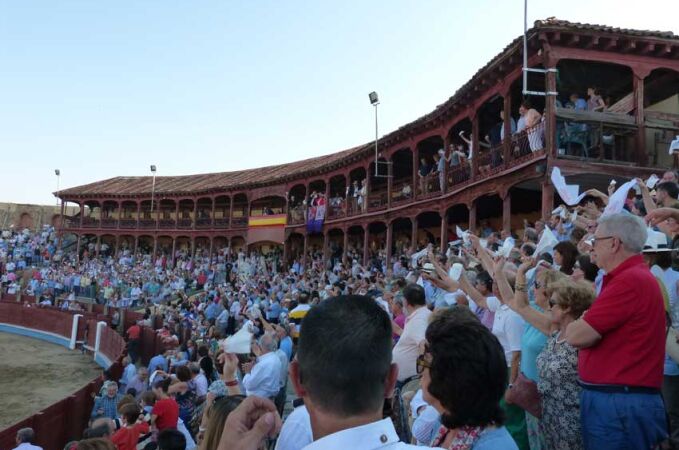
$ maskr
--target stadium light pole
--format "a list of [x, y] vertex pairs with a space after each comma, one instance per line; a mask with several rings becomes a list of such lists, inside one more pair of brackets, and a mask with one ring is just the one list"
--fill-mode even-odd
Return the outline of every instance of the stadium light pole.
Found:
[[371, 103], [374, 107], [375, 115], [375, 176], [379, 176], [378, 161], [378, 121], [377, 106], [379, 105], [379, 101], [378, 94], [374, 91], [369, 94], [369, 99]]
[[156, 174], [156, 165], [150, 165], [150, 170], [152, 173], [152, 188], [151, 207], [151, 211], [149, 212], [153, 213], [154, 203], [155, 186]]
[[56, 205], [59, 206], [59, 200], [58, 196], [60, 188], [60, 171], [59, 169], [55, 169], [54, 172], [56, 176], [57, 180], [57, 189], [56, 187], [57, 196]]

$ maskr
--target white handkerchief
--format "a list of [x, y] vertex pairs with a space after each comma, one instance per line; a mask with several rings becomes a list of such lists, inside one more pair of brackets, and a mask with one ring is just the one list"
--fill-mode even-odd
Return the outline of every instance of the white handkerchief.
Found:
[[534, 254], [537, 257], [543, 253], [551, 251], [558, 241], [551, 230], [549, 228], [545, 227], [542, 235], [536, 247]]
[[252, 334], [248, 331], [246, 327], [242, 327], [238, 332], [222, 341], [220, 343], [225, 352], [239, 354], [248, 354], [251, 352]]

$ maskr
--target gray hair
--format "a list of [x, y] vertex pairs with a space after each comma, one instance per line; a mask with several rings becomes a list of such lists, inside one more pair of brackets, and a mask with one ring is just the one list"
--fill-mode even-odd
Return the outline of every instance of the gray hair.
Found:
[[637, 254], [642, 252], [645, 243], [647, 239], [647, 230], [646, 226], [641, 218], [625, 212], [600, 217], [598, 221], [598, 227], [602, 228], [609, 235], [620, 239], [623, 247], [628, 252]]
[[277, 340], [272, 334], [266, 333], [259, 338], [258, 343], [260, 347], [268, 352], [275, 352], [277, 349]]
[[190, 371], [194, 374], [199, 374], [201, 369], [200, 368], [199, 364], [195, 363], [190, 363], [189, 366]]
[[22, 443], [32, 443], [35, 437], [34, 429], [30, 428], [23, 428], [17, 431], [17, 440], [18, 440]]

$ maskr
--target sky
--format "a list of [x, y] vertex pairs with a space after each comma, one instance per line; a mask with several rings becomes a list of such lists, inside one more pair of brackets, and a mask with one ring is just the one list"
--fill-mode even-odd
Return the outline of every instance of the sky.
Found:
[[[118, 176], [149, 176], [149, 164], [156, 164], [159, 176], [229, 171], [283, 163], [332, 153], [374, 140], [374, 113], [367, 96], [373, 90], [379, 93], [379, 135], [386, 134], [436, 108], [523, 31], [523, 0], [477, 0], [469, 3], [455, 0], [229, 1], [200, 1], [158, 0], [105, 2], [88, 0], [0, 1], [0, 202], [52, 204], [58, 181], [53, 170], [61, 170], [60, 189]], [[542, 0], [529, 2], [529, 24], [548, 17], [631, 28], [679, 32], [677, 0], [648, 0], [638, 3], [603, 0]]]

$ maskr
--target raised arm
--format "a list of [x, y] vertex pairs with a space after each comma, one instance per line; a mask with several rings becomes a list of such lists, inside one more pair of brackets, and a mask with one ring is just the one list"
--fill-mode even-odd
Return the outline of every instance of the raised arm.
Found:
[[551, 332], [551, 319], [549, 314], [542, 313], [530, 306], [527, 294], [526, 271], [532, 267], [533, 262], [522, 264], [517, 271], [515, 287], [516, 289], [514, 297], [512, 301], [508, 303], [511, 309], [518, 313], [522, 318], [536, 328], [545, 335], [549, 336]]

